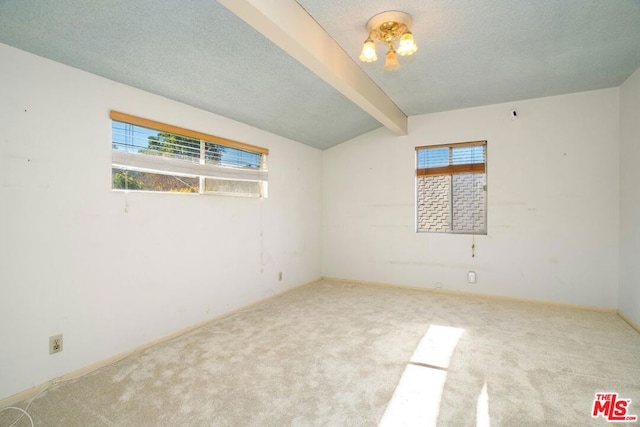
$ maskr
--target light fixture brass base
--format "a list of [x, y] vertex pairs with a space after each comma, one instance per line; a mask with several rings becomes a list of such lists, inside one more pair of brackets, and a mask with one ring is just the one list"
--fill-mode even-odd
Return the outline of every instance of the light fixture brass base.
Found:
[[377, 31], [385, 32], [390, 31], [397, 31], [401, 25], [406, 28], [410, 28], [412, 24], [412, 19], [410, 15], [404, 12], [398, 11], [385, 11], [373, 16], [367, 23], [367, 31], [370, 33]]

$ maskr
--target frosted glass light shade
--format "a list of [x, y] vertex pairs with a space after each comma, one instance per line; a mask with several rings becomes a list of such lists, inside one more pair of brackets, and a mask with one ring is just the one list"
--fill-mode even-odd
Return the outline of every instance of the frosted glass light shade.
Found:
[[363, 45], [362, 51], [359, 57], [360, 60], [364, 62], [373, 62], [377, 60], [377, 57], [373, 40], [370, 38], [368, 38]]
[[413, 36], [411, 32], [407, 31], [401, 36], [399, 45], [397, 53], [402, 56], [406, 56], [414, 54], [417, 50], [417, 46], [415, 43]]
[[399, 68], [399, 64], [397, 58], [395, 50], [391, 46], [390, 48], [386, 55], [386, 59], [384, 67], [383, 67], [385, 71], [394, 71], [398, 69]]

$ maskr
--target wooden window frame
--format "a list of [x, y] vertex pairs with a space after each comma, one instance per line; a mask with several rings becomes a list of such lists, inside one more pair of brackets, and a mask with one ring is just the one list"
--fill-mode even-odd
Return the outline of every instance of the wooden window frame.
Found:
[[[434, 176], [451, 176], [465, 174], [485, 174], [486, 180], [487, 145], [487, 140], [480, 140], [478, 141], [473, 141], [456, 143], [420, 146], [415, 147], [416, 153], [416, 180], [421, 177]], [[437, 148], [445, 148], [449, 149], [449, 164], [445, 166], [439, 166], [427, 168], [418, 168], [418, 152]], [[473, 146], [480, 146], [484, 147], [484, 157], [482, 163], [451, 164], [452, 160], [453, 149], [464, 147], [472, 147]], [[416, 233], [427, 233], [434, 232], [438, 233], [459, 234], [484, 235], [488, 234], [487, 223], [486, 181], [484, 188], [485, 194], [484, 217], [485, 219], [484, 230], [474, 231], [457, 231], [452, 229], [446, 232], [440, 231], [420, 230], [418, 224], [416, 216]], [[418, 195], [416, 189], [416, 215], [418, 207]], [[452, 192], [451, 197], [454, 197]]]
[[[133, 152], [112, 150], [112, 168], [167, 175], [193, 177], [199, 177], [199, 194], [213, 194], [234, 196], [267, 198], [268, 189], [268, 173], [266, 163], [269, 149], [249, 144], [148, 119], [112, 110], [109, 116], [111, 121], [141, 127], [159, 132], [164, 132], [174, 135], [187, 137], [200, 142], [200, 157], [197, 163]], [[260, 168], [249, 170], [231, 165], [206, 163], [204, 159], [205, 144], [212, 144], [222, 147], [238, 150], [259, 156]], [[232, 181], [253, 181], [260, 182], [260, 194], [238, 193], [219, 191], [205, 191], [205, 184], [207, 178]], [[159, 190], [141, 190], [145, 191], [156, 191], [161, 193], [172, 192]], [[111, 189], [121, 191], [120, 187]]]

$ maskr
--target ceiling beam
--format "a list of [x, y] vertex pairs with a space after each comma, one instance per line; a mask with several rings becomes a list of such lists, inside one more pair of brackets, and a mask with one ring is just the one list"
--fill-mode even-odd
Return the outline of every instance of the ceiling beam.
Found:
[[407, 135], [408, 131], [407, 117], [381, 89], [354, 61], [320, 25], [294, 0], [217, 0], [235, 14], [341, 93], [397, 135]]

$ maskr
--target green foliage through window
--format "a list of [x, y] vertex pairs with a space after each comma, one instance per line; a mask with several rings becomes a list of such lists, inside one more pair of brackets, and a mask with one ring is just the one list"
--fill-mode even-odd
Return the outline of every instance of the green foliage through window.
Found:
[[[120, 121], [112, 119], [112, 189], [117, 190], [134, 190], [168, 192], [212, 193], [264, 197], [266, 193], [266, 154], [262, 152], [255, 152], [232, 146], [226, 146], [214, 142]], [[196, 135], [200, 134], [188, 131], [184, 131]]]

